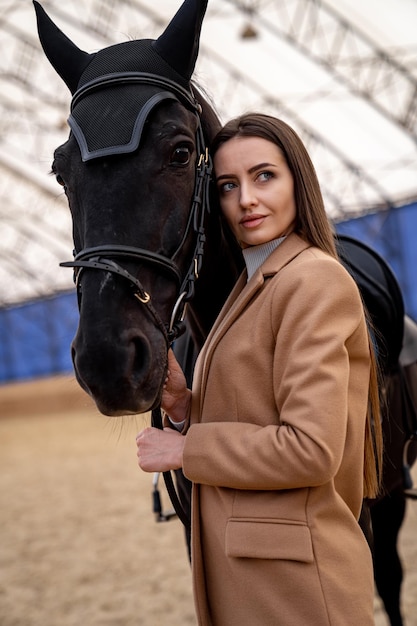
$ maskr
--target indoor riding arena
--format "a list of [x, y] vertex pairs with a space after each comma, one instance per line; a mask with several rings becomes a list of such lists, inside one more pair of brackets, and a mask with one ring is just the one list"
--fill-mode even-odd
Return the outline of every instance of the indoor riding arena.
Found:
[[[99, 414], [71, 377], [58, 377], [32, 383], [7, 385], [0, 389], [0, 492], [1, 496], [0, 525], [2, 529], [0, 581], [0, 625], [8, 626], [195, 626], [189, 564], [181, 524], [177, 519], [158, 524], [152, 512], [152, 475], [143, 473], [136, 465], [135, 433], [147, 422], [145, 417], [110, 419]], [[408, 501], [405, 521], [400, 534], [399, 548], [404, 569], [403, 608], [406, 626], [417, 626], [417, 501]], [[376, 626], [389, 626], [379, 601], [375, 599]], [[161, 481], [161, 496], [166, 509], [171, 508]], [[416, 467], [413, 481], [417, 483]]]
[[[50, 63], [41, 46], [32, 0], [1, 0], [0, 129], [0, 626], [195, 626], [190, 567], [183, 525], [174, 514], [169, 521], [157, 521], [153, 508], [153, 475], [142, 472], [137, 465], [135, 434], [150, 422], [149, 414], [105, 418], [75, 380], [70, 348], [79, 322], [80, 284], [74, 287], [73, 257], [76, 235], [62, 177], [51, 174], [54, 150], [68, 140], [72, 93]], [[409, 0], [208, 0], [193, 79], [222, 122], [247, 111], [260, 111], [283, 119], [298, 132], [309, 151], [320, 181], [326, 209], [339, 243], [344, 241], [341, 259], [357, 282], [377, 332], [393, 359], [389, 373], [402, 402], [385, 434], [386, 460], [398, 445], [412, 469], [407, 481], [404, 477], [402, 460], [384, 465], [397, 481], [395, 489], [388, 486], [383, 500], [393, 515], [401, 516], [405, 493], [416, 496], [417, 484], [417, 86], [417, 1]], [[38, 0], [52, 20], [75, 45], [82, 58], [114, 44], [159, 37], [184, 0]], [[402, 621], [390, 621], [379, 594], [375, 593], [375, 626], [417, 626], [417, 499], [407, 496], [405, 518], [400, 526], [397, 548], [403, 571], [401, 594]], [[176, 265], [145, 246], [122, 246], [140, 251], [127, 269], [111, 260], [112, 270], [96, 266], [117, 281], [124, 279], [156, 259], [168, 270]], [[100, 188], [116, 215], [126, 215], [121, 197], [112, 203], [106, 184]], [[393, 535], [387, 533], [379, 544], [379, 556], [391, 553]], [[172, 511], [162, 476], [159, 485], [164, 511]], [[157, 331], [168, 336], [174, 324], [163, 323], [156, 311]], [[85, 351], [103, 386], [101, 363]], [[385, 578], [388, 591], [395, 586], [395, 570]], [[83, 271], [98, 259], [88, 256], [83, 258]], [[118, 242], [100, 241], [99, 250], [106, 249]], [[407, 385], [398, 385], [397, 373], [403, 371]], [[112, 334], [95, 333], [100, 345]], [[146, 210], [159, 206], [153, 196]], [[141, 140], [133, 150], [143, 156]], [[100, 316], [90, 315], [92, 330]], [[191, 263], [191, 270], [198, 274], [198, 263]], [[104, 379], [107, 384], [119, 379], [113, 376]]]

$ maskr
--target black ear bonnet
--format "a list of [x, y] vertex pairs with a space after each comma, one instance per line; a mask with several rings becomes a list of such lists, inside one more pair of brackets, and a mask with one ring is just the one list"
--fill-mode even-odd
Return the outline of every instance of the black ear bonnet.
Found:
[[[190, 81], [198, 53], [200, 29], [208, 0], [186, 0], [159, 40], [146, 39], [130, 41], [110, 46], [93, 54], [88, 54], [78, 49], [53, 23], [39, 4], [34, 2], [38, 20], [38, 27], [41, 43], [50, 61], [73, 93], [71, 112], [68, 122], [80, 148], [83, 161], [105, 156], [134, 152], [139, 146], [144, 125], [151, 111], [160, 103], [167, 100], [180, 101], [191, 110], [198, 111], [199, 107], [193, 96]], [[72, 68], [74, 64], [79, 66], [79, 73]]]
[[[154, 40], [138, 40], [115, 45], [98, 52], [83, 73], [72, 102], [71, 113], [68, 122], [79, 144], [83, 161], [104, 156], [132, 152], [138, 148], [145, 122], [152, 109], [164, 100], [182, 100], [189, 108], [192, 98], [189, 83], [174, 70], [154, 51]], [[152, 76], [154, 81], [159, 77], [168, 79], [158, 84], [152, 84]], [[177, 86], [182, 87], [185, 92], [178, 90]]]

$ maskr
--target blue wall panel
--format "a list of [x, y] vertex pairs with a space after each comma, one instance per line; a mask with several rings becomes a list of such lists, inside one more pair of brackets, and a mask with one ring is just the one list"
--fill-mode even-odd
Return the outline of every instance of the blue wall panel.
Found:
[[72, 365], [70, 355], [70, 346], [72, 339], [75, 334], [78, 321], [78, 312], [75, 292], [61, 294], [12, 307], [0, 309], [0, 383], [29, 379], [63, 373], [72, 372]]

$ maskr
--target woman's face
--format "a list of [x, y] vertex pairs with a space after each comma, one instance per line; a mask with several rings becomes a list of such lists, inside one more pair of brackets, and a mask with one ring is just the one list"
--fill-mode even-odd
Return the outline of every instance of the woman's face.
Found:
[[289, 233], [294, 228], [296, 213], [292, 175], [280, 150], [274, 143], [260, 137], [235, 137], [220, 146], [214, 157], [214, 165], [217, 188], [219, 192], [221, 209], [230, 227], [242, 248], [265, 243]]

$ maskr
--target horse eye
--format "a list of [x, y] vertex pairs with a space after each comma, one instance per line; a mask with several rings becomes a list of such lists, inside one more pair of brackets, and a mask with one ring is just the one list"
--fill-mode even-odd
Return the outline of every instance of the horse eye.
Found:
[[190, 160], [190, 152], [189, 148], [185, 146], [181, 146], [176, 148], [172, 153], [170, 162], [174, 165], [187, 165]]
[[54, 175], [58, 184], [63, 187], [65, 187], [65, 182], [61, 175], [58, 173], [56, 168], [55, 163], [53, 163], [51, 169], [50, 173]]

